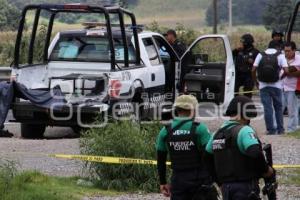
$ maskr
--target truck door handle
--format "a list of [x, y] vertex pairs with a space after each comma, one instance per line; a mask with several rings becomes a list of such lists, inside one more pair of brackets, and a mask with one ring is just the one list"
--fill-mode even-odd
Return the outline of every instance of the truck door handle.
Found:
[[151, 81], [155, 81], [155, 74], [153, 72], [151, 75]]

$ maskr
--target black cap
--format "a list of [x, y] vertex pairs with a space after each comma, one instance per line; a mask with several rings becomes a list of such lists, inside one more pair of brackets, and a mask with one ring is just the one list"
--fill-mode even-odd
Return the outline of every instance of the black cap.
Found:
[[250, 45], [254, 43], [254, 39], [252, 35], [250, 34], [244, 34], [241, 38], [241, 42], [245, 45]]
[[275, 28], [272, 32], [272, 38], [273, 38], [277, 35], [281, 37], [285, 36], [284, 35], [283, 31], [276, 29]]
[[257, 115], [257, 110], [255, 105], [253, 101], [249, 98], [245, 96], [237, 96], [231, 101], [227, 109], [225, 116], [229, 116], [232, 117], [238, 115], [242, 116], [245, 119], [255, 118]]
[[165, 33], [162, 35], [166, 36], [170, 34], [174, 36], [176, 39], [177, 36], [176, 31], [174, 29], [170, 29]]

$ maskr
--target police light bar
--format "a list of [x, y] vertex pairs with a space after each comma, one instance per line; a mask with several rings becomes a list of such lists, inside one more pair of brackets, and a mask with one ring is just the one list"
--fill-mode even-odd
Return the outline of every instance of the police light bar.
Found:
[[[87, 28], [87, 29], [91, 28], [102, 27], [106, 27], [107, 25], [106, 23], [102, 22], [83, 22], [82, 25], [83, 26]], [[110, 24], [111, 27], [120, 27], [120, 24]], [[130, 25], [125, 24], [125, 27], [129, 27]]]
[[99, 27], [106, 27], [106, 23], [96, 22], [83, 22], [82, 25], [83, 26], [87, 29], [89, 29]]
[[139, 24], [135, 26], [130, 25], [129, 28], [131, 29], [135, 29], [142, 30], [146, 27], [144, 25], [140, 24]]
[[[106, 23], [98, 22], [83, 22], [82, 25], [83, 26], [87, 29], [90, 29], [98, 27], [106, 27], [107, 25]], [[136, 29], [140, 31], [143, 31], [145, 27], [144, 25], [139, 25], [133, 26], [129, 24], [125, 24], [125, 27], [128, 29]], [[120, 27], [120, 24], [111, 24], [111, 27]]]

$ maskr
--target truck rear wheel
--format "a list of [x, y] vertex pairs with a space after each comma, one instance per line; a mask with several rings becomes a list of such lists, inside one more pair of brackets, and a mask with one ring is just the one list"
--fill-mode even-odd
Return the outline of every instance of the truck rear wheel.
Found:
[[45, 125], [41, 124], [32, 124], [22, 123], [21, 126], [21, 136], [26, 139], [39, 139], [43, 138], [46, 127]]
[[76, 137], [80, 137], [82, 132], [85, 130], [87, 130], [83, 128], [77, 125], [78, 126], [72, 126], [71, 128], [76, 136]]
[[132, 100], [132, 102], [131, 102], [134, 107], [134, 109], [133, 114], [136, 121], [140, 121], [144, 120], [145, 116], [144, 106], [142, 105], [143, 103], [143, 99], [141, 98], [141, 94], [137, 93], [138, 94], [135, 94]]

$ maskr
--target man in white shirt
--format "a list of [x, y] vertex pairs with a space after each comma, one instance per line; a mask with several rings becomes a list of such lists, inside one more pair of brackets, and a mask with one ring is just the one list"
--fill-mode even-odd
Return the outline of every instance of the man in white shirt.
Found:
[[297, 84], [298, 78], [300, 74], [300, 55], [296, 55], [296, 44], [293, 42], [289, 42], [284, 45], [284, 48], [285, 56], [288, 62], [289, 68], [284, 71], [283, 86], [283, 105], [284, 107], [288, 106], [288, 123], [287, 132], [293, 132], [297, 129], [298, 121], [298, 99], [295, 93]]
[[[280, 43], [276, 42], [271, 43], [266, 51], [259, 54], [256, 58], [253, 68], [252, 72], [254, 81], [256, 82], [260, 91], [261, 102], [262, 102], [264, 109], [264, 115], [267, 132], [268, 135], [280, 134], [284, 134], [283, 117], [282, 89], [283, 85], [280, 77], [282, 69], [288, 68], [288, 64], [286, 59], [284, 55], [279, 51], [280, 47]], [[273, 114], [273, 108], [274, 108], [277, 127], [274, 127]]]

